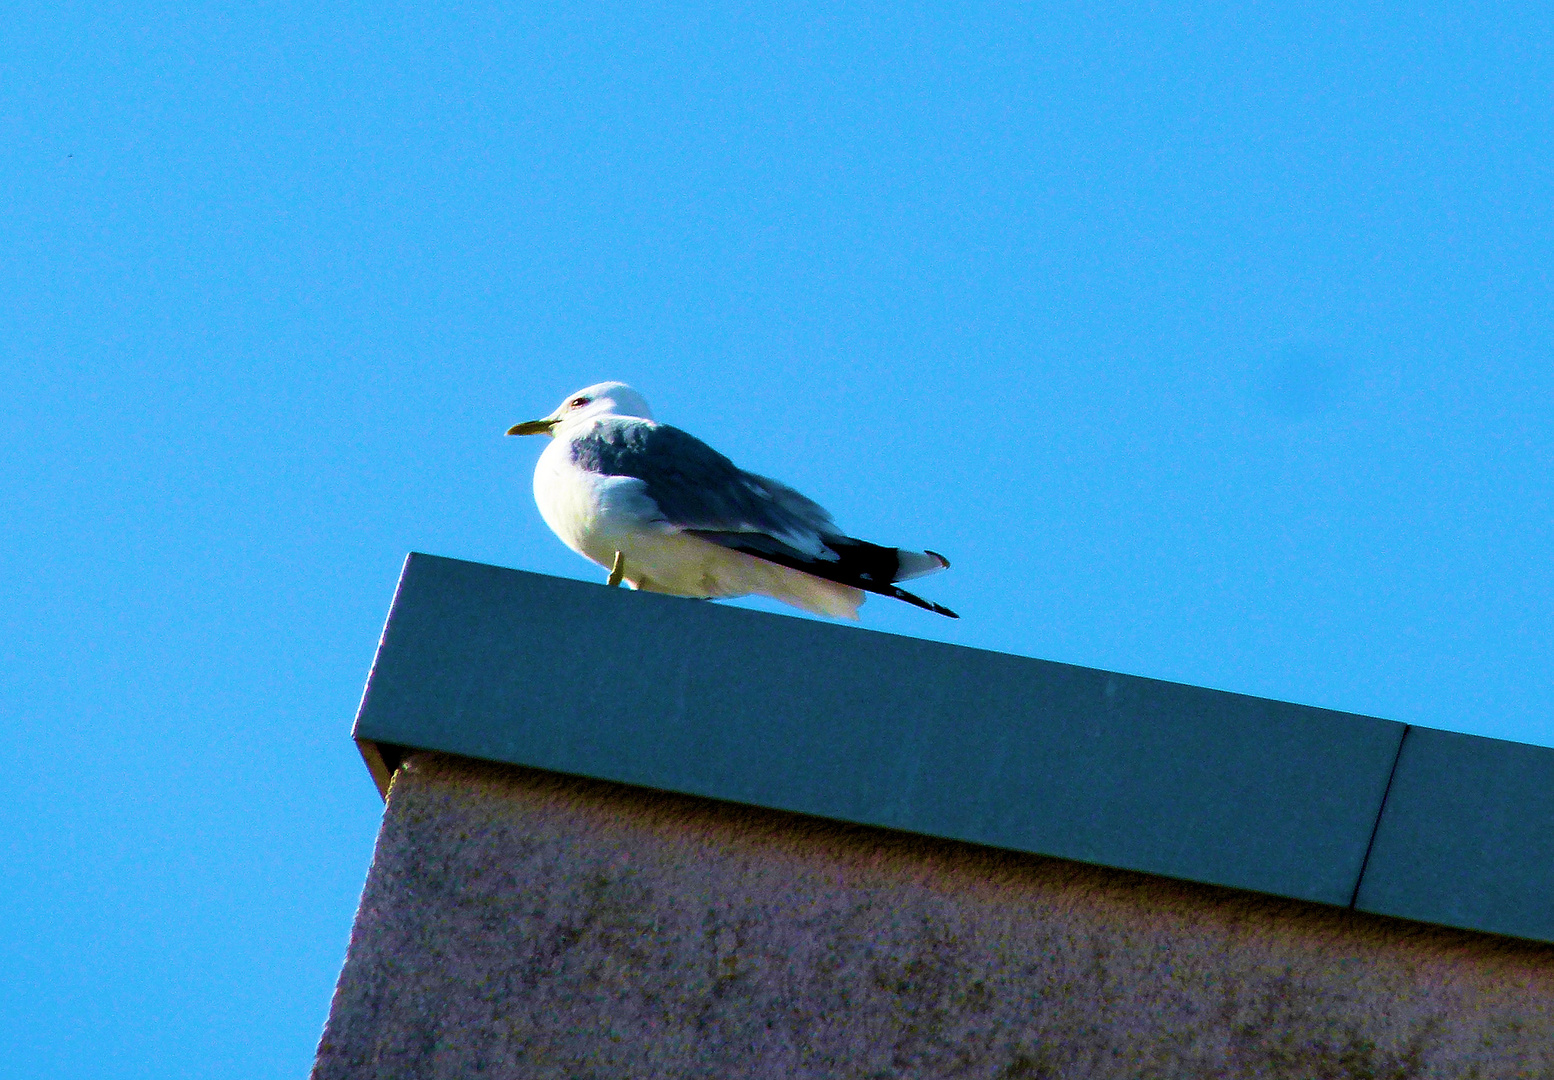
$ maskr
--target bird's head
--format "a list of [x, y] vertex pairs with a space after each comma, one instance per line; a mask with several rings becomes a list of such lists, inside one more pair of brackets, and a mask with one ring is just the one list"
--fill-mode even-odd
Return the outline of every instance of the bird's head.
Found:
[[641, 395], [626, 384], [618, 382], [604, 382], [574, 392], [549, 415], [541, 419], [520, 423], [507, 430], [506, 435], [556, 434], [558, 428], [566, 428], [601, 417], [618, 416], [652, 419], [651, 409]]

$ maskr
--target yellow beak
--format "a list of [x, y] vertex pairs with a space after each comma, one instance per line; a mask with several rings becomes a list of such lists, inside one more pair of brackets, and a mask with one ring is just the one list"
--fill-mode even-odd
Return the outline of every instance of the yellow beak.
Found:
[[558, 421], [554, 418], [543, 419], [525, 422], [515, 425], [506, 431], [506, 436], [521, 435], [550, 434], [551, 430]]

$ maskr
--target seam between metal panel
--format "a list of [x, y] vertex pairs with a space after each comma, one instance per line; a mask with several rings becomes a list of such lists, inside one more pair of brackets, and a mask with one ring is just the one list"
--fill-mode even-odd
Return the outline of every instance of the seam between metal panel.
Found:
[[1399, 741], [1394, 759], [1370, 835], [1365, 852], [1348, 907], [1355, 909], [1379, 830], [1381, 821], [1386, 811], [1390, 793], [1407, 739], [1414, 726], [1406, 724]]

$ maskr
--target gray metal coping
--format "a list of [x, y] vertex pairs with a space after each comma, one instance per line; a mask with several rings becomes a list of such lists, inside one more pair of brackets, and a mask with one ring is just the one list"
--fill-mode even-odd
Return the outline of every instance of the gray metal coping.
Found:
[[1554, 750], [1442, 732], [1360, 715], [413, 553], [406, 562], [353, 732], [381, 793], [406, 750], [436, 751], [1270, 894], [1467, 929], [1554, 943]]

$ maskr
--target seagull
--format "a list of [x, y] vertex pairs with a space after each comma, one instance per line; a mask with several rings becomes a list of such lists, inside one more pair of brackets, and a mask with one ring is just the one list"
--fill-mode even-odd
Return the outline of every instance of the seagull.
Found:
[[603, 382], [575, 392], [547, 417], [513, 425], [506, 435], [549, 435], [552, 439], [539, 458], [533, 481], [536, 503], [545, 522], [568, 547], [610, 571], [609, 583], [646, 591], [709, 599], [761, 594], [819, 615], [855, 619], [867, 592], [879, 593], [955, 619], [955, 612], [899, 588], [894, 584], [943, 570], [950, 564], [942, 555], [881, 546], [845, 536], [825, 509], [783, 483], [739, 469], [731, 460], [687, 432], [655, 421], [643, 395], [621, 382]]

